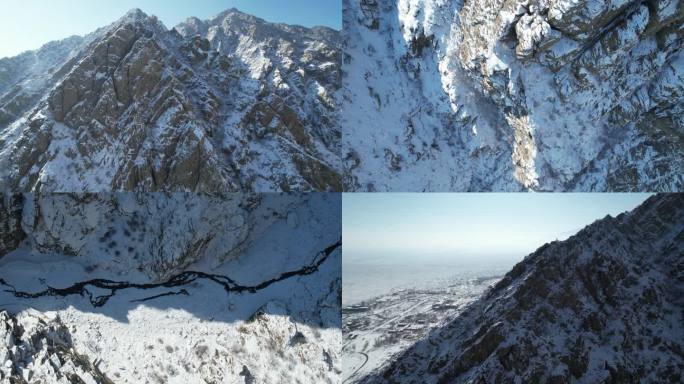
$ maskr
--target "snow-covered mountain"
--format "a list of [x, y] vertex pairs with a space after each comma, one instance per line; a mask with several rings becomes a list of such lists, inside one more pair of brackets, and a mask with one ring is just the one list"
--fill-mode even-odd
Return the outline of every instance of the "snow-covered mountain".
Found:
[[680, 191], [684, 185], [684, 34], [684, 7], [681, 0], [629, 1], [623, 0], [344, 0], [344, 28], [345, 50], [342, 67], [342, 153], [346, 190], [391, 191], [517, 191], [521, 190], [588, 191]]
[[335, 96], [339, 86], [341, 43], [339, 32], [323, 27], [307, 28], [267, 22], [231, 9], [207, 21], [192, 18], [170, 30], [155, 17], [134, 9], [119, 20], [84, 37], [74, 37], [45, 45], [39, 50], [0, 60], [0, 189], [19, 191], [95, 192], [116, 190], [159, 191], [341, 191], [339, 150], [340, 132]]
[[4, 196], [0, 210], [0, 383], [184, 383], [205, 382], [228, 383], [340, 382], [341, 371], [341, 194], [232, 194], [216, 197], [186, 193], [104, 193], [85, 195], [64, 194]]
[[598, 220], [565, 241], [546, 244], [513, 268], [504, 278], [452, 320], [435, 329], [392, 362], [360, 381], [366, 383], [519, 383], [682, 383], [684, 368], [684, 226], [684, 194], [655, 195], [631, 212]]

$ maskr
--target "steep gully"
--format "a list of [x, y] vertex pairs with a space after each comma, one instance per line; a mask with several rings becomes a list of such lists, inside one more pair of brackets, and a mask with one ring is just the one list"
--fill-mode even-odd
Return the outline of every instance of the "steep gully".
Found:
[[[330, 245], [316, 255], [313, 263], [296, 270], [285, 272], [278, 276], [252, 286], [239, 285], [234, 279], [226, 276], [194, 271], [188, 271], [178, 274], [163, 282], [142, 284], [125, 282], [120, 282], [103, 279], [95, 279], [77, 283], [67, 288], [57, 288], [49, 287], [45, 290], [33, 293], [20, 291], [0, 277], [0, 285], [7, 287], [6, 291], [18, 298], [31, 299], [48, 296], [63, 297], [73, 295], [88, 296], [90, 303], [95, 307], [103, 307], [119, 290], [132, 289], [138, 289], [145, 290], [159, 288], [169, 288], [187, 285], [199, 280], [210, 280], [224, 287], [226, 293], [253, 293], [266, 288], [273, 284], [295, 276], [305, 276], [315, 273], [319, 268], [342, 244], [342, 239]], [[166, 296], [188, 294], [184, 288], [177, 292], [170, 292], [132, 301], [135, 302], [143, 302]], [[95, 297], [88, 287], [110, 290], [109, 294]]]

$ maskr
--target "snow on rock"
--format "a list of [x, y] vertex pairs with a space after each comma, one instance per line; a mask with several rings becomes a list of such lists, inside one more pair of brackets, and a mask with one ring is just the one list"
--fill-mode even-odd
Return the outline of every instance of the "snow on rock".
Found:
[[108, 384], [112, 383], [87, 356], [80, 354], [74, 350], [69, 331], [58, 317], [49, 317], [33, 311], [28, 311], [19, 315], [14, 316], [5, 311], [0, 311], [0, 338], [3, 342], [0, 346], [0, 383], [4, 384], [23, 383], [69, 383]]
[[[89, 35], [51, 43], [34, 52], [0, 61], [0, 187], [17, 191], [93, 192], [117, 190], [164, 191], [341, 191], [339, 155], [339, 127], [334, 97], [339, 85], [340, 40], [337, 31], [321, 27], [310, 29], [267, 22], [231, 9], [208, 21], [190, 19], [170, 31], [155, 17], [134, 9], [116, 22]], [[325, 92], [310, 92], [321, 87]]]
[[[17, 348], [17, 332], [7, 331], [0, 344], [0, 365], [11, 359], [10, 368], [1, 370], [3, 383], [28, 375], [47, 383], [74, 382], [76, 375], [85, 383], [173, 383], [206, 382], [228, 383], [339, 382], [341, 373], [341, 196], [337, 194], [233, 194], [217, 197], [187, 193], [113, 193], [105, 194], [55, 194], [6, 197], [0, 211], [0, 228], [19, 228], [25, 234], [21, 241], [5, 244], [0, 259], [0, 318], [8, 324], [21, 323], [31, 344]], [[27, 322], [41, 325], [28, 329]]]
[[343, 156], [346, 189], [368, 191], [515, 191], [519, 190], [562, 191], [678, 191], [683, 187], [682, 117], [684, 95], [680, 76], [684, 13], [680, 1], [639, 2], [586, 0], [550, 1], [507, 0], [456, 1], [434, 0], [344, 0], [344, 29], [345, 54], [343, 62], [342, 97]]
[[359, 381], [365, 383], [386, 383], [570, 382], [585, 383], [608, 382], [681, 382], [684, 362], [681, 352], [684, 345], [682, 258], [684, 250], [684, 197], [680, 194], [665, 194], [652, 197], [631, 212], [604, 218], [586, 227], [568, 240], [546, 244], [517, 265], [499, 282], [455, 317], [430, 331], [428, 335], [392, 361]]

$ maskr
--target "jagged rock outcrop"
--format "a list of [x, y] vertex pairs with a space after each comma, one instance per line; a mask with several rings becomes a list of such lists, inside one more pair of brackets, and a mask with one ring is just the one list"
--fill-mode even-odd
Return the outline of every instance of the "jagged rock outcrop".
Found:
[[653, 196], [632, 212], [599, 220], [565, 241], [546, 244], [517, 265], [498, 283], [456, 318], [437, 329], [378, 372], [366, 378], [364, 383], [481, 383], [488, 382], [565, 383], [629, 383], [642, 382], [675, 383], [682, 381], [684, 334], [682, 318], [684, 283], [684, 194]]
[[343, 155], [348, 189], [360, 190], [476, 190], [679, 191], [683, 186], [684, 122], [681, 118], [684, 105], [684, 60], [682, 56], [684, 8], [679, 0], [645, 1], [486, 0], [482, 1], [345, 0], [345, 60], [343, 66]]
[[227, 192], [232, 191], [280, 191], [341, 190], [339, 155], [339, 128], [334, 93], [339, 87], [340, 42], [336, 31], [321, 27], [309, 29], [267, 22], [231, 9], [205, 22], [193, 18], [169, 31], [157, 18], [135, 9], [118, 21], [87, 36], [49, 44], [39, 50], [0, 62], [0, 186], [17, 191], [93, 192], [114, 190]]
[[112, 384], [114, 383], [100, 371], [95, 362], [91, 361], [88, 356], [80, 354], [73, 347], [69, 330], [61, 322], [59, 317], [49, 318], [35, 311], [27, 312], [14, 316], [5, 311], [0, 311], [0, 376], [0, 383], [5, 384], [32, 383], [79, 383]]

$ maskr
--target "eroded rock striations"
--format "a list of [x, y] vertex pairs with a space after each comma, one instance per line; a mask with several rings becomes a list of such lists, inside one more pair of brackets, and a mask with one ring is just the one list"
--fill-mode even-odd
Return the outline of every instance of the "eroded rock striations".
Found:
[[493, 0], [471, 1], [415, 0], [345, 0], [344, 28], [346, 49], [343, 64], [343, 155], [347, 188], [355, 190], [478, 190], [677, 191], [682, 189], [684, 152], [684, 75], [683, 36], [684, 8], [680, 0], [629, 1], [625, 0]]
[[517, 265], [499, 282], [455, 319], [436, 329], [379, 372], [365, 378], [364, 383], [476, 383], [509, 382], [544, 383], [631, 383], [638, 382], [677, 383], [682, 381], [684, 337], [683, 317], [684, 269], [684, 194], [653, 196], [633, 211], [597, 221], [565, 241], [546, 244]]
[[0, 61], [0, 187], [21, 191], [93, 192], [114, 190], [223, 192], [230, 191], [318, 191], [341, 190], [339, 151], [340, 134], [334, 94], [339, 87], [340, 41], [337, 31], [321, 27], [311, 28], [273, 24], [231, 9], [207, 21], [192, 18], [168, 31], [156, 17], [134, 10], [116, 22], [89, 35], [48, 44], [39, 50]]

